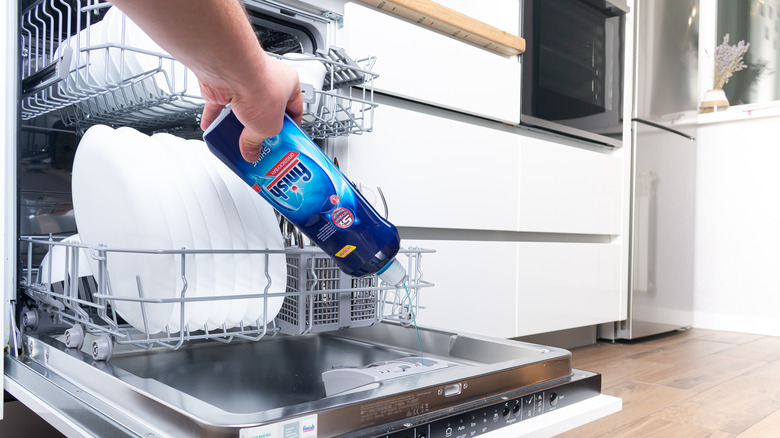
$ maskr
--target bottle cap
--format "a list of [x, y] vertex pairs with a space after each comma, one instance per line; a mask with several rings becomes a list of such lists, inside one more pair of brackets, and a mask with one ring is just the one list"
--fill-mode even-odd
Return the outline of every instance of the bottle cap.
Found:
[[405, 268], [402, 265], [397, 259], [394, 259], [384, 267], [378, 274], [379, 278], [386, 283], [395, 287], [399, 287], [406, 281], [407, 275]]

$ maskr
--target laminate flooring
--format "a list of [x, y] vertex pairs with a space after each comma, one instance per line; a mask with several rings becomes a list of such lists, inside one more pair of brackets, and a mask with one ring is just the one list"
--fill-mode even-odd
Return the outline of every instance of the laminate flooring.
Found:
[[623, 407], [621, 411], [561, 435], [567, 438], [610, 437], [674, 437], [753, 438], [780, 437], [780, 338], [767, 336], [696, 329], [692, 329], [642, 340], [612, 343], [601, 341], [597, 344], [572, 350], [574, 368], [602, 373], [602, 393], [623, 398]]

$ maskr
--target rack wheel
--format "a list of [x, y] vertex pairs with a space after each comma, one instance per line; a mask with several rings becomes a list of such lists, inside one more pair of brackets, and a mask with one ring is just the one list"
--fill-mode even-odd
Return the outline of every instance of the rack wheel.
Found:
[[111, 357], [113, 348], [113, 343], [111, 337], [107, 335], [103, 335], [92, 342], [92, 355], [94, 360], [101, 361], [107, 361]]
[[38, 329], [39, 318], [37, 309], [33, 309], [25, 312], [23, 316], [23, 325], [28, 328], [32, 330]]
[[65, 331], [65, 343], [68, 348], [72, 348], [81, 349], [84, 343], [84, 330], [80, 324], [76, 324], [71, 328]]

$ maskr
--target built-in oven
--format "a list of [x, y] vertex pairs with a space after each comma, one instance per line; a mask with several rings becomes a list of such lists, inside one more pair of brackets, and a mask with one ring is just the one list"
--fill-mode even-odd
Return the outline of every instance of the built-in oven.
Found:
[[527, 125], [610, 146], [620, 146], [622, 128], [623, 76], [626, 4], [621, 0], [523, 0], [522, 36], [527, 40], [526, 50], [522, 57], [522, 76], [521, 123]]

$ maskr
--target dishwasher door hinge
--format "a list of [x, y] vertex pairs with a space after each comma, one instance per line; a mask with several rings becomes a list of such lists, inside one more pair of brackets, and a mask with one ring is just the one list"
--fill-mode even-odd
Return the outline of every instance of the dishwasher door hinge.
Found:
[[337, 13], [332, 11], [327, 11], [322, 14], [323, 18], [324, 17], [335, 21], [337, 25], [338, 29], [342, 29], [344, 24], [343, 15]]

